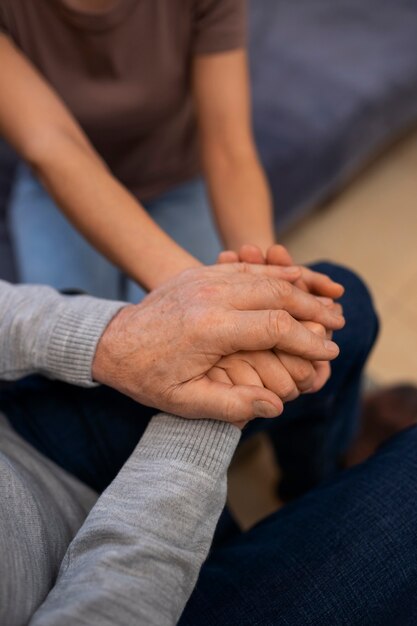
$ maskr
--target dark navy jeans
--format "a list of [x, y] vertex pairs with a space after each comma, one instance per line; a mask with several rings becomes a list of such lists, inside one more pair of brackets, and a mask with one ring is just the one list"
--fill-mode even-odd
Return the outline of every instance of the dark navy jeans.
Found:
[[178, 626], [416, 626], [417, 617], [417, 427], [413, 427], [394, 438], [367, 462], [326, 481], [245, 533], [238, 533], [219, 546], [215, 545], [201, 571], [198, 582]]
[[345, 286], [346, 292], [340, 301], [343, 306], [346, 319], [346, 327], [334, 334], [334, 339], [340, 348], [340, 356], [332, 364], [332, 376], [321, 391], [315, 394], [302, 395], [297, 400], [286, 405], [282, 416], [278, 420], [264, 422], [271, 437], [283, 474], [283, 480], [280, 486], [280, 495], [287, 500], [297, 497], [324, 479], [332, 476], [338, 471], [341, 457], [357, 432], [360, 407], [362, 375], [364, 366], [377, 337], [379, 324], [369, 292], [361, 279], [345, 268], [327, 263], [315, 264], [314, 269], [328, 275]]

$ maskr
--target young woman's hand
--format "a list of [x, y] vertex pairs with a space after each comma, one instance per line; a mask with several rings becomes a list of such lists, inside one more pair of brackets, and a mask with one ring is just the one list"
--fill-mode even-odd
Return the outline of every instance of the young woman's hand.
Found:
[[[238, 253], [233, 251], [225, 251], [221, 253], [218, 258], [218, 263], [227, 263], [244, 262], [254, 264], [264, 264], [280, 266], [295, 266], [294, 262], [288, 251], [283, 245], [275, 244], [268, 249], [266, 256], [261, 252], [260, 248], [254, 245], [245, 245], [241, 247]], [[300, 266], [301, 278], [294, 284], [301, 289], [319, 297], [328, 298], [332, 300], [336, 300], [342, 296], [344, 292], [344, 287], [326, 275], [312, 270], [306, 267]]]

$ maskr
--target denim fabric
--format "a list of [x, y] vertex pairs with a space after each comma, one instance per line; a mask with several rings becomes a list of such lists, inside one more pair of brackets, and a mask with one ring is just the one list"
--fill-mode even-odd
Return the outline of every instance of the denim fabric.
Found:
[[276, 420], [255, 420], [244, 431], [243, 440], [264, 429], [269, 435], [279, 462], [283, 477], [280, 486], [280, 496], [287, 501], [297, 497], [324, 479], [334, 475], [339, 469], [340, 459], [357, 431], [363, 369], [378, 334], [379, 323], [369, 291], [361, 279], [349, 269], [334, 264], [322, 262], [311, 266], [314, 270], [323, 272], [345, 285], [345, 293], [339, 302], [343, 305], [346, 321], [345, 328], [334, 333], [334, 339], [340, 347], [340, 355], [332, 364], [332, 376], [321, 391], [315, 394], [303, 394], [296, 400], [285, 405], [283, 414]]
[[[9, 226], [17, 263], [20, 282], [50, 285], [58, 290], [69, 289], [78, 289], [97, 297], [134, 302], [141, 300], [146, 294], [140, 287], [128, 279], [114, 266], [91, 246], [70, 224], [38, 181], [25, 165], [20, 165], [9, 206]], [[146, 203], [145, 208], [158, 225], [180, 245], [206, 264], [214, 263], [221, 247], [214, 225], [204, 183], [199, 178], [174, 188], [157, 199]]]
[[340, 459], [357, 431], [360, 406], [362, 375], [366, 361], [377, 337], [379, 324], [370, 295], [365, 285], [357, 275], [343, 267], [327, 263], [314, 264], [314, 269], [328, 275], [345, 286], [346, 291], [340, 302], [343, 306], [347, 325], [341, 330], [334, 333], [334, 339], [340, 348], [340, 355], [332, 364], [332, 376], [321, 391], [315, 394], [302, 395], [298, 400], [287, 404], [280, 419], [273, 422], [266, 421], [271, 439], [277, 455], [283, 475], [280, 491], [281, 497], [287, 500], [297, 497], [324, 479], [333, 475], [338, 471]]
[[369, 461], [332, 479], [263, 521], [248, 532], [240, 534], [221, 546], [213, 549], [202, 569], [199, 580], [179, 624], [183, 626], [326, 626], [414, 626], [417, 622], [417, 525], [416, 512], [417, 490], [417, 427], [413, 427], [394, 438]]
[[31, 376], [15, 383], [8, 384], [5, 389], [0, 389], [0, 410], [7, 415], [10, 423], [20, 436], [47, 457], [96, 491], [101, 492], [108, 486], [133, 451], [152, 417], [158, 411], [141, 405], [111, 389], [103, 386], [89, 389], [77, 387], [38, 376]]

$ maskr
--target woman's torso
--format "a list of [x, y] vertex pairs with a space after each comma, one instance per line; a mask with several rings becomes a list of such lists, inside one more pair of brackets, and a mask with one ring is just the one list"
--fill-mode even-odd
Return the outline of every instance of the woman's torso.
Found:
[[100, 14], [81, 12], [70, 8], [60, 0], [0, 0], [0, 27], [7, 32], [18, 46], [59, 94], [115, 175], [140, 198], [145, 200], [198, 173], [195, 124], [192, 110], [189, 73], [193, 33], [193, 0], [118, 0]]

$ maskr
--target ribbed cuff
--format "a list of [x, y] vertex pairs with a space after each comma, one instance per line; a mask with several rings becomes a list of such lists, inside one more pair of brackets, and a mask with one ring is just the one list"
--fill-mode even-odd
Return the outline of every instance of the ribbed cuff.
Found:
[[95, 386], [92, 377], [92, 364], [98, 342], [105, 329], [111, 320], [126, 303], [108, 301], [79, 296], [68, 298], [51, 334], [47, 348], [45, 368], [49, 375], [78, 386]]
[[209, 420], [190, 420], [171, 415], [159, 413], [153, 417], [136, 450], [141, 459], [176, 461], [203, 469], [215, 477], [223, 472], [228, 468], [242, 433], [237, 427], [229, 423]]

